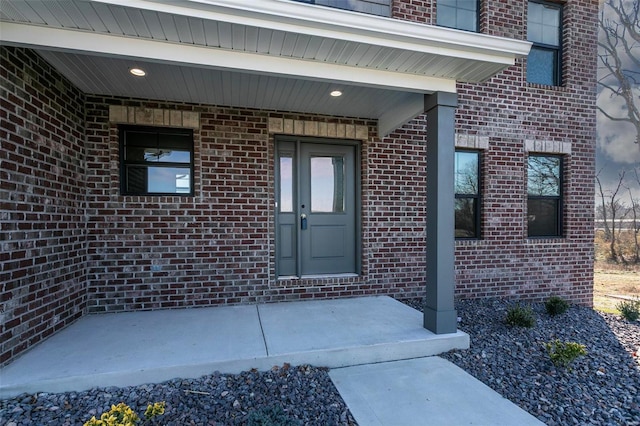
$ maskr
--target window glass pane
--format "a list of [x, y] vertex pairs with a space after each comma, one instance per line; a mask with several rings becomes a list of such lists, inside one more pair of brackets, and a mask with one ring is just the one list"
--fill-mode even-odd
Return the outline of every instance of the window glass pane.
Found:
[[559, 236], [559, 199], [528, 199], [528, 236]]
[[548, 156], [530, 156], [528, 162], [528, 194], [531, 196], [560, 196], [561, 186], [561, 158]]
[[560, 23], [560, 9], [555, 7], [544, 6], [542, 12], [542, 23], [547, 26], [553, 27], [557, 29]]
[[540, 28], [542, 24], [543, 20], [543, 5], [539, 3], [529, 2], [528, 5], [527, 17], [528, 39], [530, 41], [540, 41], [540, 39], [532, 37], [532, 30], [536, 28], [537, 34], [541, 34]]
[[466, 10], [458, 10], [457, 24], [455, 28], [476, 31], [476, 13], [474, 10], [470, 11]]
[[477, 0], [439, 0], [437, 3], [437, 24], [443, 26], [471, 31], [477, 31], [477, 8], [478, 4]]
[[533, 42], [556, 46], [560, 46], [560, 8], [541, 4], [539, 3], [529, 2], [527, 29], [527, 39]]
[[456, 0], [456, 4], [459, 9], [465, 10], [472, 11], [476, 12], [478, 3], [477, 0]]
[[438, 3], [437, 16], [437, 24], [441, 26], [451, 27], [455, 27], [456, 23], [456, 14], [455, 8], [451, 7], [440, 6]]
[[477, 195], [479, 190], [478, 179], [479, 174], [478, 167], [479, 154], [475, 152], [456, 151], [455, 156], [455, 193], [460, 194]]
[[311, 212], [344, 212], [344, 189], [345, 185], [344, 178], [344, 159], [340, 156], [334, 157], [311, 157]]
[[280, 176], [279, 177], [279, 184], [280, 186], [279, 191], [280, 197], [279, 206], [280, 212], [293, 212], [293, 160], [291, 156], [281, 156], [280, 160], [279, 169]]
[[158, 167], [147, 167], [148, 188], [146, 192], [153, 193], [190, 193], [190, 172], [188, 168]]
[[175, 150], [165, 149], [159, 149], [155, 156], [157, 157], [157, 161], [163, 162], [178, 163], [190, 163], [191, 159], [190, 151]]
[[157, 147], [158, 142], [157, 133], [134, 130], [126, 130], [125, 133], [125, 144], [128, 146], [151, 147]]
[[192, 185], [193, 131], [183, 129], [158, 128], [143, 126], [120, 126], [120, 135], [121, 141], [123, 177], [121, 189], [123, 193], [140, 195], [164, 193], [169, 194], [191, 194], [193, 190]]
[[143, 166], [140, 167], [130, 166], [126, 170], [126, 174], [125, 178], [126, 184], [126, 191], [129, 193], [147, 193], [147, 167]]
[[191, 153], [188, 151], [183, 151], [158, 148], [146, 148], [133, 146], [126, 149], [126, 161], [133, 161], [156, 162], [183, 163], [189, 164], [191, 160]]
[[473, 238], [477, 237], [476, 221], [477, 203], [477, 199], [473, 198], [457, 198], [455, 201], [455, 238]]
[[163, 148], [170, 148], [175, 149], [190, 150], [192, 146], [192, 140], [190, 135], [168, 132], [170, 133], [158, 133], [158, 147]]
[[547, 49], [538, 48], [534, 46], [531, 49], [527, 61], [527, 81], [531, 83], [535, 83], [547, 85], [556, 85], [556, 51]]
[[542, 25], [537, 23], [529, 23], [527, 31], [528, 39], [528, 41], [535, 42], [541, 42], [542, 40]]

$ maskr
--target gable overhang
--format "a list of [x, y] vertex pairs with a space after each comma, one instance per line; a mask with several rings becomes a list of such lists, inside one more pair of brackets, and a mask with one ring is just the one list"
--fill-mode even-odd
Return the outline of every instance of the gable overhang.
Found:
[[[52, 0], [45, 2], [30, 0], [15, 2], [4, 0], [2, 4], [0, 37], [3, 44], [33, 48], [82, 90], [94, 94], [145, 98], [357, 117], [378, 120], [379, 136], [386, 135], [407, 121], [424, 112], [424, 95], [436, 92], [456, 92], [456, 82], [483, 82], [515, 63], [515, 59], [528, 55], [530, 42], [490, 36], [284, 0], [239, 1], [235, 0], [186, 0], [175, 2], [144, 0]], [[126, 83], [126, 72], [132, 63], [150, 69], [150, 75], [165, 81], [149, 80]], [[328, 92], [333, 87], [358, 96], [328, 101]], [[209, 90], [202, 89], [213, 81], [220, 82]], [[248, 85], [261, 96], [252, 95]]]

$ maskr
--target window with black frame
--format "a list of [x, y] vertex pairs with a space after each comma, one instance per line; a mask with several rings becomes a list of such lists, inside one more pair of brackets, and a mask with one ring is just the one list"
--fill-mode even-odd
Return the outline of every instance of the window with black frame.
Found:
[[476, 151], [456, 150], [455, 155], [454, 175], [455, 183], [455, 237], [459, 239], [474, 239], [480, 237], [480, 153]]
[[193, 195], [193, 131], [189, 129], [184, 129], [132, 126], [119, 126], [120, 146], [121, 176], [121, 194], [126, 195]]
[[436, 17], [437, 25], [452, 28], [476, 32], [480, 29], [478, 24], [479, 18], [479, 0], [438, 0], [437, 3]]
[[531, 154], [528, 159], [528, 204], [527, 208], [528, 226], [528, 237], [557, 237], [562, 235], [562, 212], [563, 196], [562, 191], [563, 157], [556, 155], [545, 155]]
[[562, 53], [561, 43], [562, 31], [562, 6], [556, 3], [529, 1], [528, 6], [527, 39], [533, 43], [527, 61], [527, 82], [553, 86], [561, 85]]

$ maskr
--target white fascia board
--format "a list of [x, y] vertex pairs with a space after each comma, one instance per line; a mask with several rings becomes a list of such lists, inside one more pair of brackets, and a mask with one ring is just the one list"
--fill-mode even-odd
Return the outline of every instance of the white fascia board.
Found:
[[286, 0], [187, 0], [169, 3], [161, 0], [92, 0], [98, 2], [132, 8], [136, 8], [224, 22], [356, 42], [399, 49], [509, 65], [514, 65], [515, 58], [528, 56], [531, 45], [528, 41], [517, 40], [435, 26], [326, 7], [312, 5]]
[[407, 74], [296, 59], [174, 43], [55, 28], [3, 22], [0, 38], [5, 43], [34, 48], [40, 47], [69, 52], [144, 59], [150, 61], [263, 74], [323, 81], [333, 81], [362, 86], [422, 93], [429, 93], [437, 91], [456, 92], [456, 80], [412, 74]]

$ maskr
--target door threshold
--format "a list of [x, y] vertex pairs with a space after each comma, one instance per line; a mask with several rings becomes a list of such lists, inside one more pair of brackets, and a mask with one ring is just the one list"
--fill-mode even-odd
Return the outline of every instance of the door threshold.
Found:
[[280, 276], [276, 279], [281, 280], [288, 280], [309, 279], [317, 279], [340, 278], [349, 278], [358, 277], [359, 275], [355, 273], [340, 273], [338, 274], [320, 274], [314, 275], [292, 276]]

